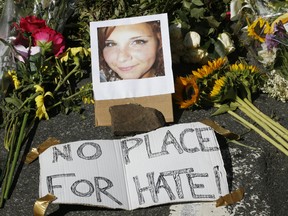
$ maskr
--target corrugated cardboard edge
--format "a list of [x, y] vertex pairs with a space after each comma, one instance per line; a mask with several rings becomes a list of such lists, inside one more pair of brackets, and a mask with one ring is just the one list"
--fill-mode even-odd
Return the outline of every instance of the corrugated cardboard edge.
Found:
[[95, 125], [98, 126], [111, 126], [111, 116], [109, 111], [109, 107], [117, 105], [133, 103], [134, 104], [139, 104], [143, 106], [143, 107], [147, 107], [154, 108], [160, 111], [164, 116], [167, 123], [169, 122], [173, 122], [174, 120], [173, 114], [172, 95], [170, 94], [165, 94], [161, 95], [151, 96], [132, 98], [119, 99], [107, 100], [96, 100], [95, 103]]

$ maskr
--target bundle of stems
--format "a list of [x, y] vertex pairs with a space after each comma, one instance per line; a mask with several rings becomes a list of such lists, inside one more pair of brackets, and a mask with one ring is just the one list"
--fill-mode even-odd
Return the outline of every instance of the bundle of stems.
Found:
[[[240, 122], [246, 127], [254, 131], [267, 141], [270, 143], [287, 156], [288, 156], [288, 130], [278, 122], [275, 121], [271, 118], [262, 112], [251, 102], [246, 98], [242, 99], [237, 96], [235, 101], [235, 105], [248, 117], [256, 123], [258, 127], [254, 124], [242, 117], [232, 110], [229, 110], [226, 112], [232, 116]], [[220, 105], [215, 105], [216, 107], [220, 108]]]

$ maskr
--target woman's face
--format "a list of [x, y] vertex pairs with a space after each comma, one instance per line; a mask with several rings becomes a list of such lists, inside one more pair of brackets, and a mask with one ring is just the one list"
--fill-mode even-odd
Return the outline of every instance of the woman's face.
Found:
[[154, 63], [155, 62], [158, 44], [157, 36], [154, 34], [150, 25], [146, 23], [140, 23], [140, 24], [117, 26], [115, 28], [108, 38], [105, 41], [105, 46], [103, 50], [103, 55], [106, 62], [110, 68], [114, 71], [123, 79], [137, 79], [145, 77], [149, 77], [154, 76], [153, 71], [152, 73], [151, 68]]

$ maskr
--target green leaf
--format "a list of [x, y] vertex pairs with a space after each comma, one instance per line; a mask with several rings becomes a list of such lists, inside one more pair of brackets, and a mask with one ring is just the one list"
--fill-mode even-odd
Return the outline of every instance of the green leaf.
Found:
[[193, 17], [197, 19], [199, 19], [204, 16], [205, 9], [203, 8], [193, 8], [190, 12], [191, 17], [193, 18]]
[[235, 111], [238, 107], [239, 106], [238, 103], [234, 102], [231, 102], [230, 105], [230, 109], [231, 111]]
[[218, 22], [215, 18], [216, 17], [210, 16], [208, 17], [206, 17], [206, 19], [211, 27], [216, 28], [218, 28], [221, 23], [222, 22]]
[[191, 9], [190, 8], [192, 4], [192, 3], [184, 0], [183, 3], [183, 7], [187, 9]]
[[203, 6], [204, 5], [202, 1], [200, 0], [192, 0], [192, 3], [198, 6]]
[[22, 104], [23, 102], [17, 98], [6, 97], [5, 100], [5, 102], [9, 104], [13, 104], [15, 107], [19, 108]]
[[214, 112], [211, 116], [214, 116], [226, 113], [226, 112], [231, 110], [229, 105], [228, 104], [224, 104], [222, 105], [217, 109], [218, 110]]

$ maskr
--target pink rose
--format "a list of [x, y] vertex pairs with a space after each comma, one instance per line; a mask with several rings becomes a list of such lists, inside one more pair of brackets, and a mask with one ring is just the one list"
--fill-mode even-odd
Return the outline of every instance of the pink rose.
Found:
[[52, 51], [55, 56], [57, 56], [61, 54], [64, 51], [65, 47], [65, 43], [64, 38], [62, 34], [48, 27], [46, 27], [44, 28], [35, 30], [32, 34], [33, 42], [34, 40], [34, 45], [39, 46], [41, 46], [41, 44], [52, 42]]
[[28, 17], [22, 18], [20, 20], [20, 27], [23, 32], [28, 32], [33, 33], [35, 30], [46, 27], [46, 21], [42, 19], [40, 19], [35, 16], [26, 16]]

